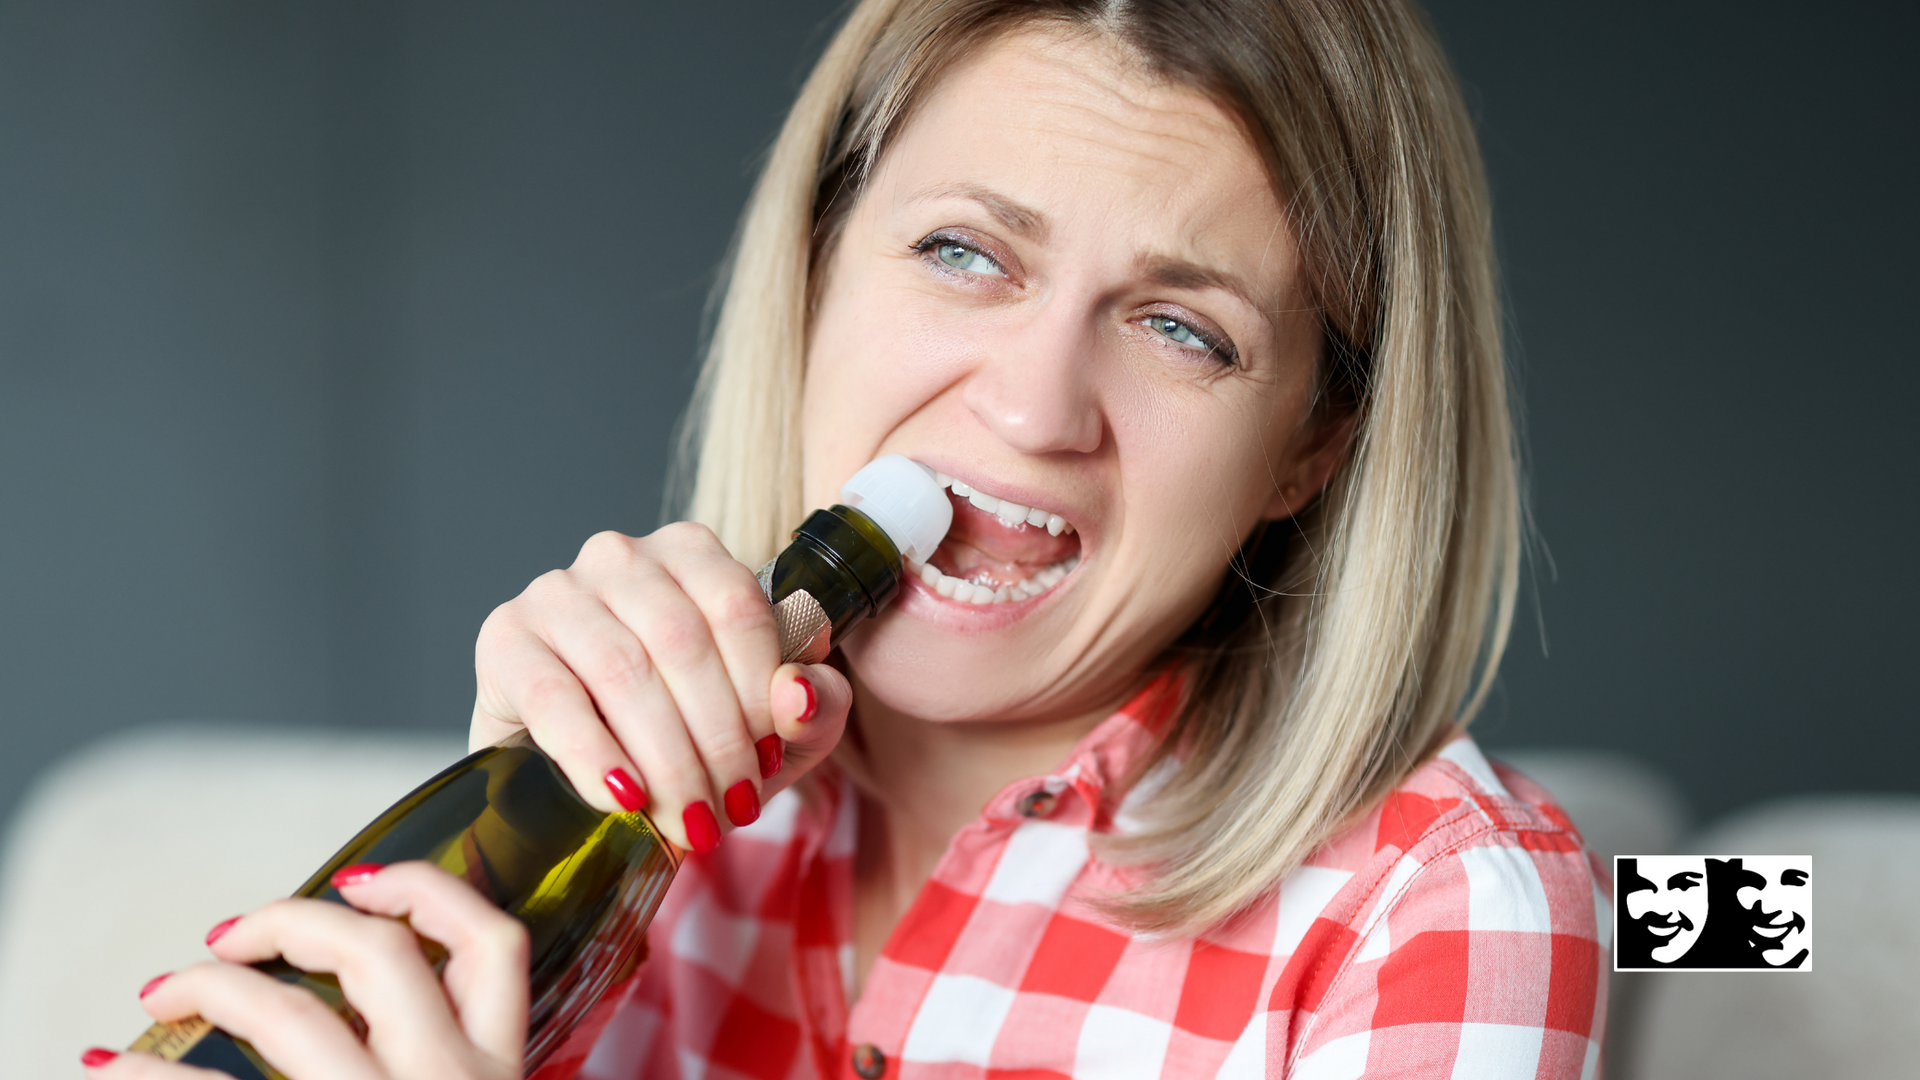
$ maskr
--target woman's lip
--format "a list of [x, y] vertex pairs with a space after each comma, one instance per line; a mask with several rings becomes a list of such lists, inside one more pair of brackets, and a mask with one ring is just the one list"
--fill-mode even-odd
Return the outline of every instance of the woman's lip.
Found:
[[1678, 932], [1679, 928], [1677, 925], [1673, 925], [1662, 927], [1660, 926], [1648, 925], [1646, 929], [1657, 936], [1666, 937]]

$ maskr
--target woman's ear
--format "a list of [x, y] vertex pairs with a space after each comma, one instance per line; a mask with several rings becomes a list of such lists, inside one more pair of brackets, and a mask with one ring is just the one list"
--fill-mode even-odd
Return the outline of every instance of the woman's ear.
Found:
[[1289, 457], [1277, 474], [1278, 485], [1262, 515], [1269, 520], [1280, 520], [1293, 516], [1315, 500], [1347, 455], [1361, 415], [1355, 410], [1336, 415], [1322, 415], [1316, 418], [1288, 448]]

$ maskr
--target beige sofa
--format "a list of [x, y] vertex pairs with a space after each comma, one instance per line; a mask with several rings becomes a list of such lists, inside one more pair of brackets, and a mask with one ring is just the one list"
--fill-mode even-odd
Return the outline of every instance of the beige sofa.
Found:
[[[78, 753], [42, 778], [17, 813], [0, 872], [0, 1046], [8, 1047], [5, 1076], [77, 1076], [76, 1055], [88, 1045], [123, 1046], [146, 1026], [135, 993], [154, 974], [204, 959], [201, 937], [215, 922], [291, 891], [365, 822], [465, 750], [459, 738], [205, 726], [172, 726], [129, 731]], [[1766, 1080], [1773, 1077], [1920, 1077], [1920, 798], [1803, 800], [1761, 808], [1689, 838], [1682, 801], [1668, 782], [1630, 759], [1598, 753], [1541, 751], [1498, 754], [1554, 791], [1597, 851], [1605, 855], [1669, 852], [1814, 854], [1818, 938], [1813, 973], [1615, 975], [1609, 1073], [1625, 1080]]]

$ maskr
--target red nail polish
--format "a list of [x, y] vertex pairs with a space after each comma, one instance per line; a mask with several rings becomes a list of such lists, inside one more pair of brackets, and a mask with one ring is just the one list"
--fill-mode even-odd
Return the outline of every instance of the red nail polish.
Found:
[[637, 812], [643, 809], [647, 803], [647, 795], [644, 788], [623, 768], [617, 767], [608, 771], [604, 778], [606, 785], [620, 806], [627, 812]]
[[155, 977], [146, 983], [139, 992], [139, 998], [144, 999], [168, 978], [172, 974], [168, 972]]
[[80, 1059], [83, 1066], [89, 1068], [101, 1067], [117, 1059], [119, 1053], [109, 1049], [96, 1047], [87, 1050], [82, 1054]]
[[784, 756], [784, 744], [777, 735], [770, 735], [755, 743], [761, 779], [770, 778], [779, 773], [783, 766]]
[[761, 808], [758, 793], [749, 780], [740, 780], [725, 793], [725, 806], [729, 820], [736, 827], [749, 825], [758, 818]]
[[205, 942], [208, 946], [212, 945], [227, 932], [239, 921], [240, 917], [236, 916], [223, 921], [212, 928], [206, 935]]
[[363, 883], [385, 868], [383, 864], [369, 862], [349, 865], [334, 872], [330, 878], [330, 884], [336, 889]]
[[683, 812], [683, 823], [689, 844], [696, 853], [705, 853], [714, 850], [720, 842], [721, 836], [717, 821], [706, 801], [700, 800], [688, 805]]
[[811, 720], [817, 711], [818, 700], [816, 691], [809, 680], [804, 677], [796, 676], [796, 681], [803, 690], [806, 698], [806, 706], [796, 722], [803, 724]]

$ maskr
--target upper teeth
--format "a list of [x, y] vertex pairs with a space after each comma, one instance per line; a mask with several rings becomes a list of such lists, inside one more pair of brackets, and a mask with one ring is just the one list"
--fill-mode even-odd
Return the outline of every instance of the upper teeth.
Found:
[[986, 512], [994, 514], [1001, 522], [1010, 528], [1022, 525], [1043, 526], [1054, 536], [1073, 532], [1072, 526], [1060, 515], [1029, 507], [982, 492], [961, 481], [936, 471], [936, 482], [943, 487], [950, 487], [955, 495], [968, 499], [973, 505]]
[[[912, 569], [941, 596], [973, 604], [991, 604], [1025, 600], [1045, 592], [1060, 581], [1077, 566], [1078, 556], [1074, 555], [1044, 568], [1027, 580], [1008, 586], [993, 587], [946, 575], [930, 564], [915, 564]], [[984, 511], [993, 514], [1010, 529], [1024, 526], [1045, 527], [1053, 537], [1074, 532], [1073, 527], [1061, 516], [983, 492], [946, 474], [936, 471], [936, 482]]]

